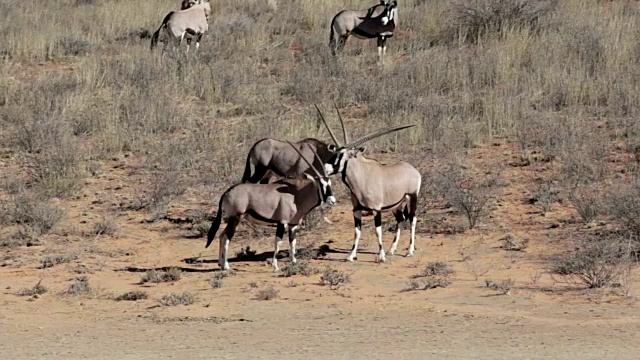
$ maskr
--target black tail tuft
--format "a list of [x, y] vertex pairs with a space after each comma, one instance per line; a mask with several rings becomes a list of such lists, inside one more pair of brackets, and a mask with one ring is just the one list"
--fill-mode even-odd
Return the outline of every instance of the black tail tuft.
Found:
[[224, 196], [225, 195], [223, 195], [220, 200], [217, 214], [216, 215], [208, 232], [207, 241], [205, 248], [208, 248], [211, 244], [214, 239], [217, 232], [221, 224], [222, 218], [222, 204]]

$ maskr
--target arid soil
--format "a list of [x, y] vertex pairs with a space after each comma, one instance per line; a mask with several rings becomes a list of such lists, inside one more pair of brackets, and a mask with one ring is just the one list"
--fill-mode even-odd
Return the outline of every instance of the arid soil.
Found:
[[[501, 191], [490, 215], [482, 220], [477, 228], [456, 234], [446, 230], [454, 217], [446, 205], [436, 205], [420, 218], [416, 257], [402, 257], [408, 243], [408, 232], [403, 232], [398, 253], [383, 264], [375, 262], [377, 247], [371, 216], [366, 219], [358, 261], [350, 264], [344, 261], [352, 240], [352, 221], [347, 197], [343, 195], [328, 217], [334, 222], [300, 234], [300, 247], [329, 245], [327, 256], [309, 263], [321, 271], [329, 267], [351, 274], [351, 281], [334, 289], [320, 284], [320, 275], [283, 277], [275, 275], [265, 259], [271, 255], [274, 228], [266, 228], [262, 235], [243, 224], [232, 244], [232, 255], [248, 245], [257, 251], [256, 261], [231, 261], [235, 274], [222, 279], [221, 288], [210, 287], [209, 281], [217, 272], [217, 243], [204, 251], [204, 241], [187, 223], [190, 211], [197, 208], [197, 197], [171, 206], [167, 218], [150, 222], [148, 214], [131, 210], [119, 213], [114, 220], [118, 227], [116, 233], [89, 237], [80, 235], [99, 219], [102, 210], [133, 194], [126, 175], [130, 160], [125, 157], [100, 164], [104, 172], [88, 180], [79, 197], [61, 203], [69, 213], [64, 227], [42, 245], [3, 250], [3, 265], [0, 269], [0, 323], [4, 333], [0, 340], [0, 351], [5, 359], [49, 359], [265, 358], [371, 359], [402, 358], [475, 359], [479, 358], [558, 359], [638, 359], [640, 324], [635, 296], [640, 288], [635, 280], [628, 289], [587, 290], [546, 272], [551, 256], [562, 252], [567, 234], [587, 231], [602, 224], [580, 224], [571, 208], [557, 204], [544, 217], [537, 206], [528, 203], [527, 183], [552, 164], [542, 163], [527, 167], [508, 166], [504, 171]], [[454, 270], [449, 287], [404, 292], [410, 279], [432, 261], [446, 261]], [[486, 162], [508, 163], [515, 158], [510, 144], [499, 142], [474, 149], [469, 155], [479, 166]], [[141, 275], [148, 269], [182, 268], [182, 279], [171, 283], [140, 284]], [[80, 272], [87, 276], [92, 289], [88, 295], [73, 296], [61, 294]], [[196, 297], [194, 305], [161, 306], [158, 300], [164, 295], [187, 291]], [[530, 240], [525, 251], [505, 251], [499, 246], [506, 233]], [[40, 270], [42, 257], [53, 254], [73, 255], [78, 259]], [[507, 295], [485, 287], [485, 279], [503, 280], [512, 278], [516, 281]], [[115, 302], [114, 297], [132, 289], [148, 292], [148, 300]], [[30, 288], [41, 280], [48, 292], [36, 298], [15, 295], [21, 288]], [[273, 300], [260, 300], [259, 292], [272, 287], [279, 293]], [[385, 249], [389, 248], [393, 232], [385, 232]], [[285, 256], [279, 261], [283, 268], [289, 259]]]

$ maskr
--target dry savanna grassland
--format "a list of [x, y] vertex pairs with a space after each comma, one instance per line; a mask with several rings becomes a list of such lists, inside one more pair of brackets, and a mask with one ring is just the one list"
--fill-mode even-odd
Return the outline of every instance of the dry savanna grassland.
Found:
[[[349, 40], [344, 52], [334, 59], [327, 48], [330, 20], [340, 9], [365, 9], [375, 0], [213, 0], [209, 26], [198, 53], [149, 51], [150, 37], [168, 12], [179, 8], [179, 0], [0, 0], [0, 329], [0, 351], [4, 358], [277, 358], [368, 359], [386, 358], [637, 359], [639, 334], [637, 256], [640, 249], [640, 10], [636, 1], [399, 0], [399, 23], [383, 64], [378, 64], [374, 41]], [[287, 250], [282, 251], [281, 273], [274, 274], [269, 266], [275, 229], [242, 223], [231, 245], [233, 272], [221, 272], [217, 265], [217, 243], [205, 251], [205, 236], [223, 190], [240, 180], [247, 152], [254, 142], [267, 136], [290, 141], [312, 136], [329, 141], [327, 131], [318, 123], [313, 105], [319, 105], [332, 127], [340, 129], [333, 105], [335, 101], [353, 138], [380, 127], [408, 123], [416, 127], [367, 142], [366, 155], [381, 162], [408, 161], [423, 173], [415, 257], [390, 256], [385, 264], [376, 262], [377, 245], [371, 217], [365, 218], [359, 258], [353, 263], [344, 262], [354, 234], [348, 190], [337, 177], [333, 182], [339, 203], [327, 212], [332, 224], [324, 224], [318, 211], [309, 214], [299, 235], [300, 264], [288, 264]], [[385, 250], [393, 238], [393, 215], [384, 215]], [[408, 233], [403, 231], [399, 253], [408, 245]]]

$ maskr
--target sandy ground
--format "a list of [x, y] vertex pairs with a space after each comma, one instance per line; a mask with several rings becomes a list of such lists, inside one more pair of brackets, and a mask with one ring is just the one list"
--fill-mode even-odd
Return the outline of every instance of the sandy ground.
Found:
[[[155, 359], [159, 358], [288, 359], [386, 359], [390, 358], [417, 359], [638, 359], [640, 322], [635, 296], [640, 288], [636, 279], [628, 289], [630, 296], [621, 296], [621, 289], [588, 291], [545, 273], [549, 258], [566, 247], [566, 234], [599, 225], [584, 225], [570, 221], [576, 215], [569, 209], [558, 206], [544, 217], [536, 206], [527, 203], [532, 175], [545, 169], [532, 167], [508, 167], [503, 175], [506, 181], [492, 213], [478, 228], [456, 235], [441, 229], [458, 220], [447, 207], [436, 207], [420, 220], [416, 256], [411, 258], [395, 255], [382, 264], [375, 261], [376, 242], [371, 217], [366, 218], [358, 261], [350, 264], [344, 261], [352, 240], [352, 222], [346, 196], [328, 216], [334, 223], [300, 235], [300, 245], [328, 245], [331, 250], [324, 259], [310, 261], [311, 265], [321, 270], [328, 266], [351, 274], [351, 282], [334, 290], [320, 284], [320, 275], [277, 277], [266, 261], [233, 261], [235, 275], [224, 278], [222, 288], [213, 289], [207, 281], [217, 273], [217, 243], [205, 251], [203, 238], [194, 237], [189, 225], [175, 223], [197, 205], [185, 200], [170, 209], [168, 219], [146, 223], [147, 214], [124, 210], [115, 218], [119, 230], [113, 235], [88, 236], [84, 234], [107, 210], [132, 191], [125, 176], [127, 167], [104, 163], [105, 172], [89, 180], [78, 198], [62, 202], [70, 216], [41, 246], [4, 249], [0, 271], [0, 328], [0, 351], [5, 359]], [[419, 291], [403, 291], [410, 279], [430, 261], [445, 261], [454, 269], [450, 287]], [[267, 257], [272, 249], [273, 228], [260, 237], [243, 224], [232, 246], [232, 254], [248, 245]], [[168, 267], [182, 268], [182, 278], [175, 283], [140, 284], [140, 278], [146, 269], [160, 269]], [[497, 152], [494, 145], [475, 150], [474, 158], [507, 162], [514, 154], [505, 144]], [[93, 291], [85, 296], [61, 295], [81, 270], [88, 277]], [[194, 305], [161, 306], [158, 301], [163, 295], [186, 291], [196, 296]], [[508, 233], [531, 239], [525, 251], [504, 251], [499, 242]], [[77, 260], [40, 270], [41, 257], [53, 254], [76, 254]], [[505, 280], [510, 278], [516, 281], [508, 296], [486, 288], [485, 279]], [[41, 281], [50, 291], [36, 299], [16, 295], [17, 291]], [[139, 301], [115, 301], [113, 297], [129, 290], [145, 290], [150, 298]], [[272, 286], [280, 295], [270, 301], [258, 300], [257, 293]], [[409, 240], [403, 232], [398, 253], [403, 255]], [[385, 232], [385, 249], [389, 248], [393, 233]]]

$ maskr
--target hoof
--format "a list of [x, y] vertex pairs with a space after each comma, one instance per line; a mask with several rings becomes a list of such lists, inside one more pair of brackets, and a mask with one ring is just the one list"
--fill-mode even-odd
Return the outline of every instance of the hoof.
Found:
[[404, 256], [406, 257], [410, 257], [414, 256], [414, 253], [413, 252], [409, 252]]
[[356, 257], [347, 257], [346, 260], [348, 262], [352, 262], [358, 258]]

